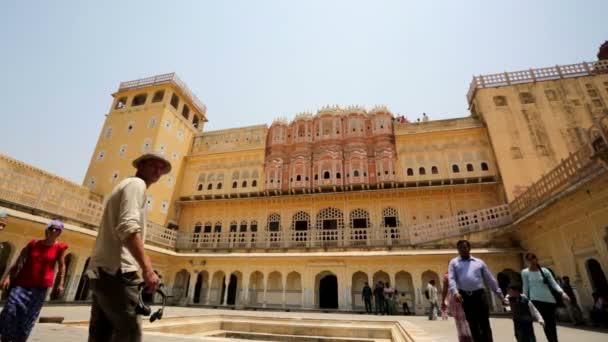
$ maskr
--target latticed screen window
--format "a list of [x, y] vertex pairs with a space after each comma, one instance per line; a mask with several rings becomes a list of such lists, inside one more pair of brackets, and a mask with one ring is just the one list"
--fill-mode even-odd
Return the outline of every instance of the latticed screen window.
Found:
[[279, 222], [270, 222], [269, 225], [269, 231], [279, 231], [280, 227]]
[[357, 218], [359, 219], [353, 219], [353, 228], [367, 228], [367, 219], [361, 218]]

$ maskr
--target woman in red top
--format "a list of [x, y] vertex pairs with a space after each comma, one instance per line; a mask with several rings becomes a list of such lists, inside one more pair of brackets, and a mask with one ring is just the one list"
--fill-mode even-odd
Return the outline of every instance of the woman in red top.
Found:
[[44, 240], [31, 240], [21, 253], [17, 261], [11, 268], [2, 283], [3, 292], [10, 289], [9, 297], [0, 315], [0, 341], [26, 341], [38, 317], [48, 291], [53, 285], [55, 264], [58, 264], [59, 278], [57, 290], [60, 294], [64, 290], [65, 270], [65, 250], [69, 247], [65, 244], [58, 242], [57, 239], [64, 229], [63, 223], [59, 220], [52, 220], [46, 228]]

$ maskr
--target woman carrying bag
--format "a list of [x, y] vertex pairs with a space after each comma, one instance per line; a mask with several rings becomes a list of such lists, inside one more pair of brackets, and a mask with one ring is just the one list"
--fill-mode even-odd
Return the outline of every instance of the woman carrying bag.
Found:
[[60, 220], [52, 220], [45, 230], [45, 240], [31, 240], [23, 249], [17, 260], [1, 283], [3, 291], [10, 291], [7, 301], [0, 315], [0, 341], [25, 342], [28, 338], [41, 310], [49, 288], [53, 287], [55, 265], [58, 265], [58, 283], [57, 292], [62, 293], [64, 289], [65, 271], [65, 251], [69, 246], [56, 240], [65, 228]]
[[522, 270], [523, 292], [533, 303], [538, 310], [545, 321], [544, 331], [548, 342], [558, 342], [555, 315], [558, 299], [562, 299], [566, 301], [570, 300], [569, 298], [555, 280], [552, 274], [548, 269], [540, 267], [536, 255], [531, 253], [526, 253], [525, 258], [529, 265], [526, 269]]

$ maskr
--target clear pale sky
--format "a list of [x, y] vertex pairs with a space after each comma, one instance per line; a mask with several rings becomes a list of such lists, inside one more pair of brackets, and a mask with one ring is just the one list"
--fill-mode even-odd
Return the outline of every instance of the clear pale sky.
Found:
[[81, 184], [112, 99], [111, 95], [122, 81], [175, 71], [208, 107], [208, 130], [270, 123], [278, 116], [292, 118], [297, 112], [314, 111], [327, 104], [372, 106], [385, 103], [394, 114], [404, 114], [413, 120], [425, 111], [432, 119], [469, 116], [465, 95], [473, 74], [483, 74], [595, 60], [599, 45], [608, 38], [608, 1], [344, 1], [24, 1], [5, 0], [0, 7], [0, 110], [1, 120], [0, 152]]

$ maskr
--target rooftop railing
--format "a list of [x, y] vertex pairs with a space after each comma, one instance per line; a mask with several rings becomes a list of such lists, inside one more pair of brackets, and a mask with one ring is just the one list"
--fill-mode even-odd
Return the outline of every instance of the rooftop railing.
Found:
[[467, 93], [467, 98], [470, 105], [477, 89], [479, 89], [534, 82], [586, 76], [608, 71], [608, 60], [601, 60], [594, 62], [584, 62], [576, 64], [560, 65], [549, 67], [511, 72], [507, 72], [494, 74], [474, 76]]
[[159, 75], [120, 83], [118, 91], [141, 88], [151, 86], [168, 83], [172, 83], [180, 89], [188, 99], [196, 108], [200, 112], [205, 116], [207, 108], [206, 107], [177, 75], [176, 73], [168, 73]]

